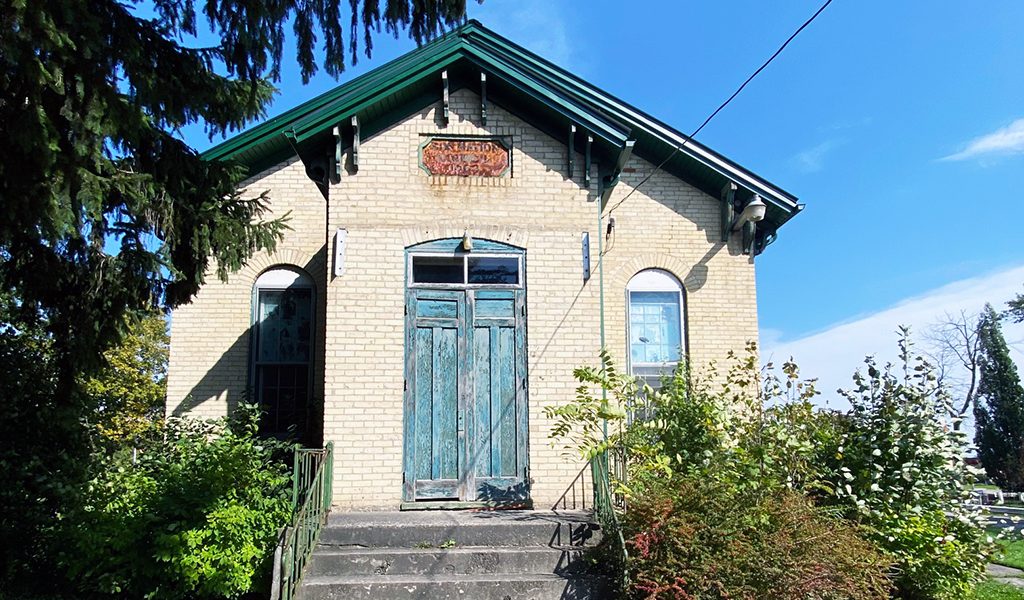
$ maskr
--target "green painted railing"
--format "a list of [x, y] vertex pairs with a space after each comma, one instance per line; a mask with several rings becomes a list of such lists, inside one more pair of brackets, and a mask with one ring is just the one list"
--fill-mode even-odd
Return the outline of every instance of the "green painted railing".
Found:
[[625, 498], [620, 494], [616, 494], [612, 485], [612, 480], [624, 483], [626, 475], [625, 458], [621, 449], [609, 448], [595, 456], [590, 462], [593, 485], [594, 511], [608, 540], [612, 545], [613, 555], [622, 561], [620, 567], [624, 568], [629, 555], [618, 518], [618, 513], [625, 510]]
[[292, 522], [281, 531], [274, 559], [274, 573], [272, 581], [271, 600], [292, 600], [297, 592], [305, 566], [317, 543], [322, 529], [326, 524], [332, 497], [333, 443], [328, 442], [324, 449], [313, 449], [295, 448], [293, 468]]

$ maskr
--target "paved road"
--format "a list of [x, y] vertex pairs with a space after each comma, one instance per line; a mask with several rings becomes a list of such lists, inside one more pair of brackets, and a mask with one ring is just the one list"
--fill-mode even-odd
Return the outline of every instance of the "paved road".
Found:
[[1017, 569], [994, 564], [987, 565], [987, 573], [990, 578], [1001, 583], [1011, 585], [1020, 588], [1024, 588], [1024, 571]]
[[1013, 533], [1024, 534], [1024, 517], [1018, 516], [1011, 516], [991, 514], [986, 518], [986, 525], [993, 528], [1002, 529], [1006, 534]]

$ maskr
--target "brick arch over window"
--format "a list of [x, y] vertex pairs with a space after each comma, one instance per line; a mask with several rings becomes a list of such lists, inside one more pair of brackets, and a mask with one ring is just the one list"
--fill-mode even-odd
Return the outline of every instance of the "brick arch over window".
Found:
[[432, 241], [453, 238], [462, 238], [467, 231], [474, 239], [484, 239], [502, 243], [523, 249], [527, 248], [528, 238], [528, 233], [523, 230], [506, 226], [484, 225], [476, 225], [468, 222], [450, 223], [442, 222], [433, 227], [425, 228], [408, 228], [401, 230], [401, 235], [403, 246], [408, 248]]
[[632, 278], [639, 272], [649, 269], [657, 269], [665, 271], [679, 281], [686, 293], [693, 293], [700, 287], [696, 283], [696, 277], [693, 271], [693, 265], [689, 265], [683, 261], [676, 258], [664, 255], [651, 253], [636, 256], [621, 264], [614, 270], [608, 280], [609, 289], [618, 290], [624, 289]]
[[263, 435], [284, 438], [294, 433], [302, 441], [309, 441], [311, 425], [317, 420], [312, 413], [317, 347], [324, 342], [317, 335], [317, 288], [314, 278], [301, 267], [288, 264], [278, 264], [264, 270], [256, 277], [252, 287], [252, 319], [250, 343], [250, 387], [252, 400], [261, 407], [260, 431]]
[[320, 293], [324, 292], [320, 288], [322, 275], [326, 270], [324, 251], [312, 255], [308, 252], [296, 249], [279, 247], [274, 253], [260, 253], [250, 259], [243, 268], [236, 273], [231, 275], [231, 279], [250, 286], [254, 285], [258, 277], [268, 270], [275, 268], [296, 268], [311, 276]]

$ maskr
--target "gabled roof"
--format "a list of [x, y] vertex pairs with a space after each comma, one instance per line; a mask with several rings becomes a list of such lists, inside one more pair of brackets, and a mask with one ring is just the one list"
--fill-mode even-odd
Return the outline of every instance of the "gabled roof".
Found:
[[582, 152], [587, 135], [593, 136], [592, 156], [599, 165], [610, 169], [622, 154], [622, 148], [632, 144], [633, 153], [675, 175], [716, 198], [729, 182], [737, 186], [736, 198], [739, 205], [756, 193], [768, 203], [768, 215], [758, 227], [758, 238], [770, 242], [778, 228], [801, 209], [796, 197], [662, 122], [472, 21], [413, 51], [217, 145], [203, 154], [206, 159], [239, 161], [255, 173], [299, 152], [300, 156], [333, 143], [332, 128], [358, 115], [362, 137], [369, 137], [407, 115], [439, 101], [442, 92], [440, 72], [447, 71], [452, 91], [466, 87], [476, 90], [480, 85], [480, 73], [487, 73], [487, 101], [494, 102], [567, 144], [570, 124], [582, 134], [575, 136], [576, 150]]

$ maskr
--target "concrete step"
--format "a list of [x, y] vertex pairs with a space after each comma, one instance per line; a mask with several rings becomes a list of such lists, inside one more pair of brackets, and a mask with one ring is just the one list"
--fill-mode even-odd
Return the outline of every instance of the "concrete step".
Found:
[[583, 557], [585, 550], [577, 548], [554, 548], [539, 546], [516, 547], [461, 547], [446, 549], [321, 547], [314, 552], [305, 577], [335, 576], [414, 575], [446, 574], [452, 575], [487, 574], [549, 574], [570, 575], [583, 573], [588, 566]]
[[570, 547], [594, 546], [600, 541], [600, 532], [591, 515], [585, 512], [525, 511], [501, 511], [481, 512], [459, 511], [425, 511], [421, 512], [397, 512], [333, 513], [319, 539], [322, 546], [360, 547], [369, 548], [392, 547], [418, 548], [454, 545], [459, 547], [472, 546], [515, 547], [531, 546]]
[[299, 600], [547, 600], [596, 599], [605, 596], [606, 583], [599, 577], [564, 577], [552, 574], [486, 574], [464, 575], [453, 578], [449, 575], [408, 575], [328, 577], [324, 576], [305, 578], [299, 593]]

